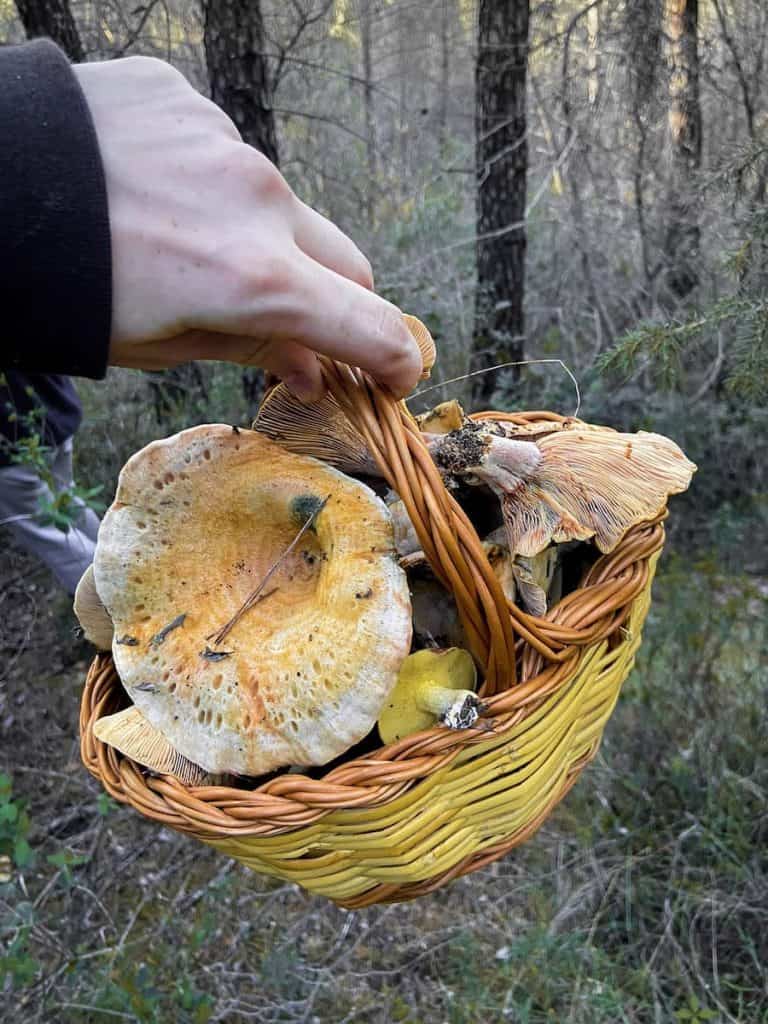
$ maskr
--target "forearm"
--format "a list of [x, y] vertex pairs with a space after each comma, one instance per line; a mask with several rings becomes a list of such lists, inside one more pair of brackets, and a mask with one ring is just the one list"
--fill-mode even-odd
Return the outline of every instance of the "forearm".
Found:
[[109, 217], [104, 174], [90, 112], [76, 78], [62, 52], [47, 40], [18, 47], [0, 48], [0, 302], [3, 312], [3, 329], [0, 335], [0, 367], [101, 377], [107, 366], [111, 318], [111, 258]]

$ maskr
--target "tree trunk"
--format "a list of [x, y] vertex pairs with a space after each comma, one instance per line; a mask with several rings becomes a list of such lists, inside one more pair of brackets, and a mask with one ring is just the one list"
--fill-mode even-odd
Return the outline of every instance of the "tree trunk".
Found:
[[210, 85], [211, 97], [231, 118], [245, 141], [260, 151], [277, 165], [279, 156], [272, 101], [272, 83], [265, 51], [264, 25], [259, 0], [204, 0], [204, 45]]
[[700, 232], [693, 186], [701, 166], [702, 121], [699, 88], [699, 62], [697, 40], [698, 16], [698, 0], [665, 0], [665, 34], [667, 39], [669, 74], [669, 102], [668, 121], [672, 161], [669, 203], [669, 223], [664, 246], [664, 256], [667, 267], [666, 280], [671, 292], [681, 300], [698, 285], [698, 271]]
[[70, 9], [69, 0], [16, 0], [16, 6], [27, 36], [30, 39], [43, 36], [51, 39], [61, 47], [73, 62], [80, 63], [85, 62], [85, 54], [76, 24]]
[[451, 57], [449, 32], [452, 18], [449, 8], [449, 0], [440, 0], [440, 71], [438, 103], [438, 140], [441, 154], [444, 150], [448, 137], [448, 97], [450, 86]]
[[377, 186], [377, 163], [376, 130], [373, 85], [373, 57], [372, 0], [359, 0], [359, 11], [363, 73], [367, 176], [368, 180], [365, 194], [366, 198], [366, 217], [369, 230], [373, 228], [375, 223], [375, 194]]
[[586, 14], [587, 36], [587, 58], [588, 76], [587, 83], [588, 101], [591, 108], [595, 107], [599, 93], [599, 79], [600, 71], [599, 60], [600, 56], [599, 49], [599, 29], [600, 25], [599, 6], [595, 5], [589, 8]]
[[[276, 165], [280, 162], [273, 107], [273, 85], [266, 54], [264, 26], [259, 0], [204, 0], [204, 43], [211, 97], [232, 119], [244, 141], [260, 151]], [[250, 410], [257, 405], [265, 389], [264, 373], [256, 368], [246, 367], [241, 370], [241, 383], [244, 400]]]
[[[478, 48], [476, 71], [476, 169], [478, 188], [477, 211], [477, 287], [474, 347], [476, 369], [524, 357], [524, 322], [523, 309], [526, 239], [525, 216], [528, 149], [526, 135], [526, 92], [529, 16], [529, 0], [480, 0]], [[489, 373], [475, 378], [474, 399], [486, 402], [494, 389], [495, 377]]]

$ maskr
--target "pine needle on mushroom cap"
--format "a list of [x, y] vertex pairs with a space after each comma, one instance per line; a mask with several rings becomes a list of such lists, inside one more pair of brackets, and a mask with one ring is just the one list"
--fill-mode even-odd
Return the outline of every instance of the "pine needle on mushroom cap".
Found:
[[[313, 459], [292, 455], [257, 433], [208, 424], [153, 443], [131, 458], [121, 473], [117, 495], [101, 526], [95, 560], [96, 585], [115, 623], [117, 638], [113, 650], [117, 670], [136, 707], [179, 753], [209, 772], [257, 775], [288, 764], [323, 764], [345, 751], [369, 732], [410, 648], [412, 627], [407, 581], [395, 558], [391, 520], [384, 504], [366, 486]], [[280, 566], [270, 581], [270, 593], [237, 621], [220, 647], [210, 638], [232, 619], [277, 561]], [[321, 508], [299, 544], [282, 559], [298, 531]]]

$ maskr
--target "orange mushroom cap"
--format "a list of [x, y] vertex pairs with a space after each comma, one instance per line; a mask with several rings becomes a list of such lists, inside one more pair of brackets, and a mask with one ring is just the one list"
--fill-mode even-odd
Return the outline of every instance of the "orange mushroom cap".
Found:
[[[123, 469], [114, 503], [103, 519], [95, 557], [95, 586], [115, 625], [113, 653], [117, 670], [136, 707], [178, 752], [207, 771], [257, 775], [288, 764], [323, 764], [346, 750], [370, 730], [410, 647], [412, 627], [407, 581], [395, 558], [391, 519], [383, 503], [366, 486], [313, 459], [290, 454], [257, 433], [208, 424], [153, 443], [132, 457]], [[278, 563], [262, 595], [218, 645], [215, 636]], [[312, 526], [286, 556], [299, 528], [313, 515]]]

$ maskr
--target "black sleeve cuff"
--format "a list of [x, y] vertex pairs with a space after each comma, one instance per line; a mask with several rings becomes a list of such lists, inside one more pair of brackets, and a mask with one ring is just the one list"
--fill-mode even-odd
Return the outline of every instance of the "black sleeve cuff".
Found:
[[112, 283], [110, 229], [106, 185], [96, 134], [86, 100], [63, 52], [50, 41], [40, 40], [18, 47], [0, 47], [0, 310], [0, 366], [33, 372], [59, 373], [101, 378], [106, 373], [111, 323]]

